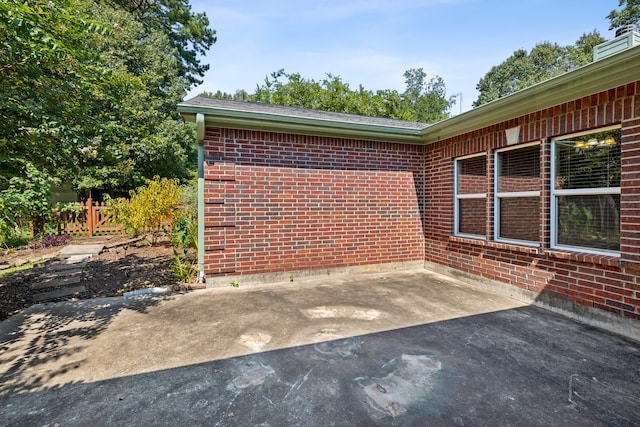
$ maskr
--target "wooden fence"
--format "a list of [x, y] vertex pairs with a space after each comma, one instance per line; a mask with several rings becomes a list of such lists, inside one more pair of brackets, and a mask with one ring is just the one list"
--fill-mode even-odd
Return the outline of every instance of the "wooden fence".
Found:
[[[57, 234], [68, 234], [74, 236], [89, 236], [87, 237], [110, 235], [126, 235], [125, 227], [119, 223], [110, 207], [103, 202], [95, 202], [90, 198], [85, 202], [79, 204], [79, 208], [77, 212], [66, 211], [62, 212], [59, 208], [54, 212]], [[31, 236], [44, 232], [45, 227], [45, 218], [34, 218], [31, 222]], [[172, 220], [168, 219], [161, 224], [162, 230], [172, 231]], [[152, 232], [157, 231], [150, 229], [143, 229], [142, 232]]]
[[90, 237], [102, 235], [125, 235], [126, 233], [124, 226], [118, 223], [110, 208], [103, 202], [94, 202], [90, 197], [85, 203], [82, 203], [82, 211], [77, 213], [73, 212], [63, 212], [57, 211], [57, 233], [62, 234], [64, 233], [76, 236], [88, 236]]

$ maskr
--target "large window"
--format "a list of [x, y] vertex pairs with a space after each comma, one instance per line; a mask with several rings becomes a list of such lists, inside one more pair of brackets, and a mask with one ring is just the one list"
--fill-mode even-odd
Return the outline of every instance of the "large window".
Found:
[[621, 133], [619, 128], [606, 128], [593, 133], [572, 135], [555, 139], [552, 146], [552, 247], [608, 254], [620, 252], [620, 151]]
[[455, 234], [458, 235], [484, 239], [486, 235], [487, 212], [486, 195], [487, 180], [486, 173], [486, 155], [482, 154], [460, 158], [455, 160]]
[[540, 219], [540, 190], [541, 186], [540, 173], [540, 145], [537, 143], [500, 150], [495, 153], [495, 240], [502, 241], [512, 241], [516, 243], [537, 245], [539, 241]]

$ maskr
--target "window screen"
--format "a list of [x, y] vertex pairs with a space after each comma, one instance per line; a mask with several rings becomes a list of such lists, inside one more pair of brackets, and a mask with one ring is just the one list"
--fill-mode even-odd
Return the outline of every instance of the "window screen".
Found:
[[539, 192], [541, 187], [540, 170], [540, 150], [539, 143], [521, 148], [499, 151], [496, 155], [496, 240], [512, 240], [526, 242], [539, 242], [540, 218], [540, 201]]
[[455, 234], [484, 238], [486, 234], [486, 222], [487, 218], [486, 191], [487, 186], [486, 167], [486, 155], [477, 156], [466, 158], [456, 160], [456, 186], [455, 223], [456, 225]]
[[554, 169], [552, 194], [553, 200], [552, 212], [553, 216], [553, 246], [575, 248], [580, 250], [618, 252], [620, 244], [620, 187], [621, 135], [620, 128], [578, 136], [555, 140], [553, 152]]

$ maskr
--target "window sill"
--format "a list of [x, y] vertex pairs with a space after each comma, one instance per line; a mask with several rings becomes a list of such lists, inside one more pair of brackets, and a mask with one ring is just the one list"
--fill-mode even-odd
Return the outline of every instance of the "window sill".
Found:
[[472, 245], [476, 246], [480, 246], [484, 247], [487, 243], [486, 240], [481, 239], [477, 239], [465, 237], [455, 236], [449, 236], [449, 241], [452, 242]]
[[533, 255], [537, 255], [541, 253], [541, 251], [539, 247], [520, 245], [510, 243], [498, 242], [493, 241], [487, 243], [487, 247], [503, 250], [507, 250], [511, 252], [516, 252], [528, 254]]
[[527, 254], [536, 255], [540, 254], [541, 250], [537, 247], [526, 246], [514, 244], [476, 239], [466, 237], [454, 236], [450, 236], [449, 241], [457, 243], [466, 244], [476, 246], [485, 247], [519, 253], [523, 253]]
[[613, 255], [600, 255], [578, 252], [573, 252], [554, 250], [546, 250], [545, 253], [546, 257], [552, 259], [575, 261], [585, 263], [590, 263], [613, 267], [618, 267], [620, 264], [620, 257]]

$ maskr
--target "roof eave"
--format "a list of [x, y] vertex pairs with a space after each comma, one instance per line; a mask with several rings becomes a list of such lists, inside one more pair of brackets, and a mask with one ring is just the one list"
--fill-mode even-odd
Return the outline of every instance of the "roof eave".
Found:
[[466, 133], [564, 103], [591, 95], [635, 81], [639, 79], [640, 61], [640, 47], [635, 47], [619, 53], [611, 57], [589, 64], [570, 72], [540, 83], [508, 96], [483, 105], [459, 115], [434, 124], [423, 130], [423, 142], [427, 144]]
[[421, 128], [400, 127], [307, 117], [290, 116], [263, 112], [253, 112], [206, 106], [191, 105], [184, 103], [178, 104], [178, 110], [185, 121], [195, 122], [197, 113], [204, 113], [206, 126], [297, 134], [417, 144], [427, 144], [467, 133], [604, 91], [639, 80], [640, 60], [640, 45], [607, 58], [591, 63], [573, 71], [540, 83], [508, 96], [483, 105], [459, 115], [431, 125], [426, 124]]
[[201, 113], [205, 115], [205, 126], [239, 129], [276, 132], [344, 138], [382, 141], [417, 144], [423, 144], [421, 133], [422, 129], [387, 126], [306, 118], [254, 112], [241, 111], [212, 107], [187, 105], [183, 103], [177, 105], [179, 112], [186, 122], [195, 122], [196, 114]]

